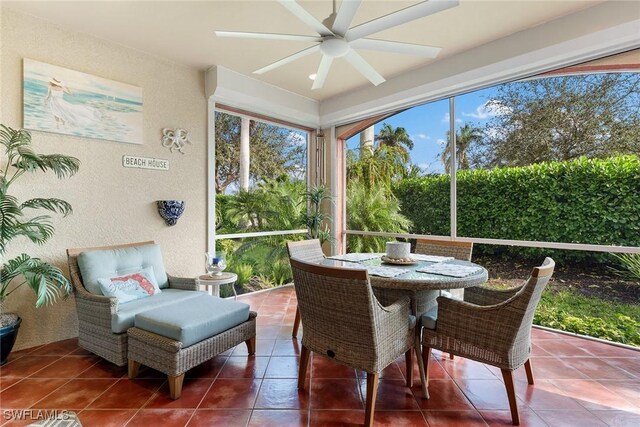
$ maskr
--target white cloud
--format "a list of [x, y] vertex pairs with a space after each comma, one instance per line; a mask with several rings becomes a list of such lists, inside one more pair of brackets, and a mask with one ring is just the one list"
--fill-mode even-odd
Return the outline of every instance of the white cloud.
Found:
[[302, 146], [306, 145], [307, 142], [306, 137], [299, 133], [297, 133], [292, 131], [288, 133], [287, 138], [289, 144], [298, 146]]
[[[445, 113], [445, 114], [441, 121], [444, 123], [449, 123], [450, 119], [450, 115], [449, 113]], [[458, 118], [456, 118], [455, 122], [458, 123], [462, 123], [462, 120]]]
[[412, 139], [418, 139], [427, 140], [432, 139], [427, 134], [423, 133], [420, 133], [413, 136]]
[[478, 106], [475, 112], [467, 113], [462, 113], [463, 116], [472, 117], [478, 119], [484, 120], [495, 116], [509, 114], [511, 113], [511, 109], [497, 101], [493, 100], [489, 100], [484, 103]]

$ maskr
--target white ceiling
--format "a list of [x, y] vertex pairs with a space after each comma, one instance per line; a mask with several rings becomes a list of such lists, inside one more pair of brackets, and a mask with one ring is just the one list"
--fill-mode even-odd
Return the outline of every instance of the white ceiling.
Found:
[[[219, 65], [313, 99], [323, 100], [354, 89], [365, 87], [371, 84], [341, 58], [336, 60], [322, 89], [312, 91], [308, 75], [316, 72], [321, 56], [318, 52], [260, 76], [251, 72], [311, 45], [300, 42], [215, 38], [214, 30], [262, 32], [309, 35], [317, 34], [275, 1], [188, 1], [3, 1], [4, 6], [46, 19], [64, 28], [104, 39], [182, 64], [203, 69]], [[374, 38], [443, 47], [439, 57], [434, 60], [383, 52], [359, 51], [362, 56], [387, 79], [438, 60], [600, 3], [596, 0], [461, 0], [460, 6], [373, 35]], [[352, 27], [411, 5], [418, 1], [390, 0], [364, 0], [357, 13]], [[302, 0], [300, 4], [319, 20], [325, 19], [332, 12], [333, 0]], [[340, 6], [341, 0], [336, 0], [336, 8]]]

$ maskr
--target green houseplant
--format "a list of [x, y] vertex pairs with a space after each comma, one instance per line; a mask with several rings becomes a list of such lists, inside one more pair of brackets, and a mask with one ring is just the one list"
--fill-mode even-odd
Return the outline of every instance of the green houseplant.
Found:
[[26, 237], [34, 243], [42, 245], [52, 237], [54, 230], [50, 215], [42, 214], [33, 216], [29, 213], [36, 210], [44, 210], [61, 214], [65, 216], [72, 212], [72, 206], [64, 200], [53, 198], [33, 198], [20, 203], [16, 197], [10, 194], [11, 187], [26, 172], [53, 171], [59, 179], [69, 177], [78, 171], [80, 161], [76, 158], [58, 154], [38, 154], [33, 151], [30, 132], [23, 130], [16, 130], [0, 124], [0, 143], [5, 155], [0, 163], [0, 256], [4, 262], [0, 268], [0, 343], [1, 350], [0, 364], [4, 364], [13, 346], [21, 320], [15, 313], [5, 313], [5, 303], [8, 297], [25, 284], [36, 293], [36, 307], [53, 303], [60, 297], [66, 297], [72, 290], [70, 282], [57, 267], [24, 253], [5, 261], [8, 244], [17, 237]]

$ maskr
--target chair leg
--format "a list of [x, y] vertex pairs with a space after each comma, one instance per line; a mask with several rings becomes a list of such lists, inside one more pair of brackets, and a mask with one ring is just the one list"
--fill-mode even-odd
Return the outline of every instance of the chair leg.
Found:
[[425, 379], [426, 385], [428, 388], [430, 362], [432, 350], [430, 347], [427, 347], [423, 346], [422, 349], [422, 353], [423, 363], [425, 371]]
[[450, 353], [449, 356], [452, 361], [454, 358], [454, 354]]
[[170, 391], [170, 397], [174, 400], [180, 399], [181, 395], [182, 389], [185, 373], [175, 376], [168, 375], [168, 379]]
[[297, 338], [300, 322], [300, 312], [298, 307], [297, 306], [296, 310], [293, 328], [292, 335], [292, 337]]
[[528, 382], [528, 384], [533, 385], [534, 383], [534, 378], [532, 370], [531, 361], [529, 358], [525, 363], [524, 365]]
[[414, 346], [420, 374], [421, 386], [422, 394], [424, 399], [429, 399], [429, 395], [427, 387], [428, 385], [428, 378], [425, 373], [424, 358], [422, 354], [422, 346], [420, 340], [420, 336], [417, 334], [415, 339]]
[[365, 412], [365, 427], [369, 427], [373, 426], [374, 415], [375, 409], [375, 404], [377, 393], [379, 377], [379, 373], [371, 373], [367, 372], [367, 390]]
[[140, 363], [135, 361], [131, 359], [128, 359], [128, 376], [131, 380], [137, 377], [140, 366]]
[[307, 370], [308, 368], [310, 356], [310, 350], [306, 346], [302, 345], [300, 360], [299, 372], [298, 379], [298, 390], [304, 390], [305, 386]]
[[256, 337], [254, 336], [249, 339], [245, 341], [245, 343], [247, 347], [248, 353], [249, 355], [253, 355], [255, 354], [256, 342]]
[[506, 389], [509, 402], [512, 418], [512, 423], [515, 425], [519, 425], [519, 418], [517, 405], [516, 400], [514, 382], [512, 374], [512, 371], [505, 369], [501, 369], [502, 374]]
[[414, 363], [413, 356], [413, 349], [409, 349], [405, 354], [406, 370], [406, 383], [409, 388], [413, 387], [413, 367]]

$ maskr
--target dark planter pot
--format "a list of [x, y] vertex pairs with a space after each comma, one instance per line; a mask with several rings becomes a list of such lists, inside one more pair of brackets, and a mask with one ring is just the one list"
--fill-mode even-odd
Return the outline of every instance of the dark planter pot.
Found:
[[19, 328], [21, 323], [21, 318], [18, 317], [18, 321], [11, 325], [0, 328], [0, 366], [5, 364], [10, 353], [11, 352], [17, 337]]

